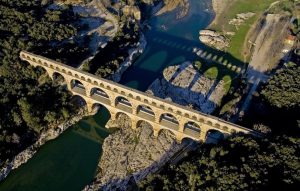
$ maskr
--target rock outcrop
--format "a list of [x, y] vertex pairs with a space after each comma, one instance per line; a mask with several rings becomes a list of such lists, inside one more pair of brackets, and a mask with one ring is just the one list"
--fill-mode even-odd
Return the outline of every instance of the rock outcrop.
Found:
[[212, 113], [217, 106], [218, 106], [226, 92], [224, 88], [224, 81], [219, 81], [215, 79], [210, 79], [206, 77], [202, 74], [195, 70], [193, 66], [190, 62], [186, 62], [181, 65], [171, 66], [165, 69], [163, 73], [163, 78], [157, 79], [153, 82], [149, 88], [148, 92], [155, 96], [160, 97], [164, 99], [169, 99], [176, 103], [187, 106], [191, 106], [195, 109], [199, 110], [205, 113]]
[[209, 46], [212, 46], [216, 48], [217, 49], [222, 50], [228, 47], [229, 47], [229, 42], [224, 35], [221, 35], [220, 33], [210, 30], [201, 30], [199, 33], [199, 38], [201, 42]]
[[103, 144], [103, 152], [99, 166], [100, 171], [92, 184], [87, 186], [84, 190], [125, 190], [143, 178], [150, 173], [156, 171], [177, 152], [183, 148], [185, 144], [177, 145], [172, 134], [164, 131], [160, 133], [159, 138], [154, 138], [151, 126], [145, 122], [140, 124], [136, 131], [130, 128], [130, 119], [124, 115], [119, 117], [117, 121], [110, 121], [107, 126], [115, 128], [121, 128], [120, 130], [106, 138]]
[[241, 25], [247, 20], [255, 15], [255, 13], [249, 12], [247, 13], [241, 13], [236, 15], [236, 18], [231, 19], [229, 22], [229, 24], [236, 26], [240, 26]]

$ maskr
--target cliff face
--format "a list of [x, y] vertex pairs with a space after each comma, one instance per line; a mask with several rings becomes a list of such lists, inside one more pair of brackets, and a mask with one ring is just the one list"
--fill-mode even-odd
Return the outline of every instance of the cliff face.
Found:
[[152, 127], [146, 123], [141, 123], [135, 131], [130, 128], [130, 119], [124, 115], [121, 115], [117, 121], [111, 121], [106, 125], [112, 128], [120, 128], [120, 130], [106, 138], [103, 145], [103, 153], [99, 165], [100, 173], [98, 174], [94, 183], [85, 188], [85, 190], [126, 190], [131, 184], [133, 182], [139, 181], [151, 172], [155, 171], [159, 168], [178, 151], [183, 148], [184, 144], [176, 144], [174, 137], [171, 133], [164, 131], [161, 132], [158, 138], [153, 137]]

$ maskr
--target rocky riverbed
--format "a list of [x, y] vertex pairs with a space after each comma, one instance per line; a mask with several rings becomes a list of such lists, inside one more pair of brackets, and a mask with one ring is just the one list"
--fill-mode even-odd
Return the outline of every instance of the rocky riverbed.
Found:
[[165, 69], [163, 73], [163, 77], [154, 81], [149, 88], [148, 93], [150, 93], [157, 97], [170, 100], [181, 105], [193, 107], [193, 108], [205, 113], [212, 113], [215, 109], [220, 103], [223, 97], [226, 93], [224, 87], [224, 81], [219, 81], [216, 79], [211, 79], [200, 73], [196, 70], [190, 62], [186, 62], [181, 65], [171, 66]]
[[149, 124], [141, 122], [136, 130], [130, 128], [131, 125], [130, 120], [126, 115], [120, 115], [116, 121], [109, 121], [106, 127], [115, 128], [120, 128], [120, 130], [106, 138], [103, 144], [103, 153], [99, 165], [99, 171], [94, 181], [84, 189], [85, 191], [98, 190], [125, 190], [132, 186], [150, 173], [156, 171], [162, 167], [172, 156], [183, 148], [186, 144], [177, 144], [174, 137], [170, 132], [162, 131], [156, 139], [153, 135], [152, 127]]
[[32, 145], [28, 147], [28, 148], [21, 152], [17, 155], [3, 167], [0, 170], [0, 181], [1, 181], [6, 178], [9, 173], [13, 170], [18, 168], [20, 166], [25, 163], [34, 156], [38, 149], [48, 141], [52, 140], [56, 138], [67, 129], [74, 124], [81, 120], [83, 116], [87, 115], [86, 114], [84, 109], [81, 109], [76, 116], [75, 116], [69, 120], [62, 124], [54, 128], [49, 128], [43, 132], [41, 134], [37, 141]]

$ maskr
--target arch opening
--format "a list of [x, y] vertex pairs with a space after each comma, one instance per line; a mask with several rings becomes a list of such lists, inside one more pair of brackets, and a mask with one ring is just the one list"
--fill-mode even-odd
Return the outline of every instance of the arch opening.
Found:
[[86, 90], [84, 86], [79, 80], [74, 79], [72, 80], [71, 81], [71, 87], [72, 91], [76, 92], [77, 93], [82, 95], [86, 95]]
[[91, 97], [92, 98], [100, 102], [100, 103], [104, 103], [108, 105], [112, 104], [111, 103], [111, 102], [107, 93], [101, 89], [99, 88], [95, 88], [97, 87], [93, 88], [92, 88], [90, 93]]
[[139, 105], [137, 109], [137, 114], [138, 116], [151, 121], [155, 121], [155, 114], [151, 108], [147, 106], [143, 105]]
[[79, 95], [73, 95], [71, 101], [71, 103], [79, 108], [84, 107], [86, 111], [87, 109], [87, 104], [84, 98]]
[[160, 117], [160, 124], [171, 129], [175, 130], [179, 130], [179, 123], [175, 116], [171, 115], [173, 114], [166, 113], [164, 115], [163, 113]]
[[194, 122], [190, 122], [192, 121], [189, 122], [184, 125], [184, 134], [185, 134], [197, 139], [198, 138], [199, 138], [201, 131], [201, 129], [199, 125]]
[[115, 103], [116, 108], [117, 108], [123, 111], [130, 113], [132, 113], [132, 105], [129, 101], [129, 100], [123, 97], [120, 96], [116, 98]]
[[65, 77], [61, 74], [57, 72], [54, 72], [52, 76], [53, 82], [59, 85], [65, 85], [66, 83]]
[[212, 129], [208, 131], [207, 130], [205, 143], [212, 144], [217, 144], [219, 141], [224, 140], [225, 137], [223, 133], [217, 130], [213, 129]]
[[92, 111], [96, 113], [97, 112], [103, 109], [106, 111], [108, 112], [106, 113], [110, 113], [109, 114], [108, 118], [110, 118], [111, 115], [109, 110], [103, 105], [100, 103], [94, 103], [92, 106]]

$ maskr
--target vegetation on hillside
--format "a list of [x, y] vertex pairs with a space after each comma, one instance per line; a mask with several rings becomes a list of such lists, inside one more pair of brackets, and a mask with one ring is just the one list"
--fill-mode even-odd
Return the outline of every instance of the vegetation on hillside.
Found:
[[95, 73], [97, 75], [105, 78], [115, 73], [120, 66], [125, 60], [129, 56], [128, 51], [130, 49], [136, 47], [139, 40], [140, 36], [139, 28], [136, 22], [129, 21], [123, 16], [122, 21], [124, 25], [114, 38], [110, 41], [108, 43], [104, 49], [99, 48], [99, 53], [89, 62], [84, 65], [83, 69], [91, 73]]
[[139, 184], [141, 190], [182, 190], [205, 190], [209, 191], [216, 190], [222, 191], [235, 190], [279, 190], [283, 189], [290, 190], [296, 190], [300, 185], [300, 160], [299, 156], [300, 148], [300, 138], [295, 138], [283, 136], [277, 137], [270, 139], [256, 140], [252, 138], [239, 136], [235, 136], [215, 146], [209, 145], [202, 145], [195, 153], [191, 153], [189, 157], [177, 165], [169, 165], [158, 174], [149, 176]]
[[72, 24], [74, 17], [71, 12], [70, 7], [55, 11], [47, 9], [47, 1], [17, 0], [0, 0], [0, 75], [0, 90], [1, 94], [0, 101], [0, 159], [1, 163], [19, 152], [33, 142], [41, 131], [51, 124], [66, 120], [71, 116], [74, 106], [70, 102], [71, 95], [62, 88], [51, 82], [49, 78], [41, 68], [35, 69], [19, 59], [19, 52], [22, 50], [29, 50], [39, 54], [44, 53], [51, 55], [58, 49], [52, 45], [57, 44], [76, 35], [77, 30]]

